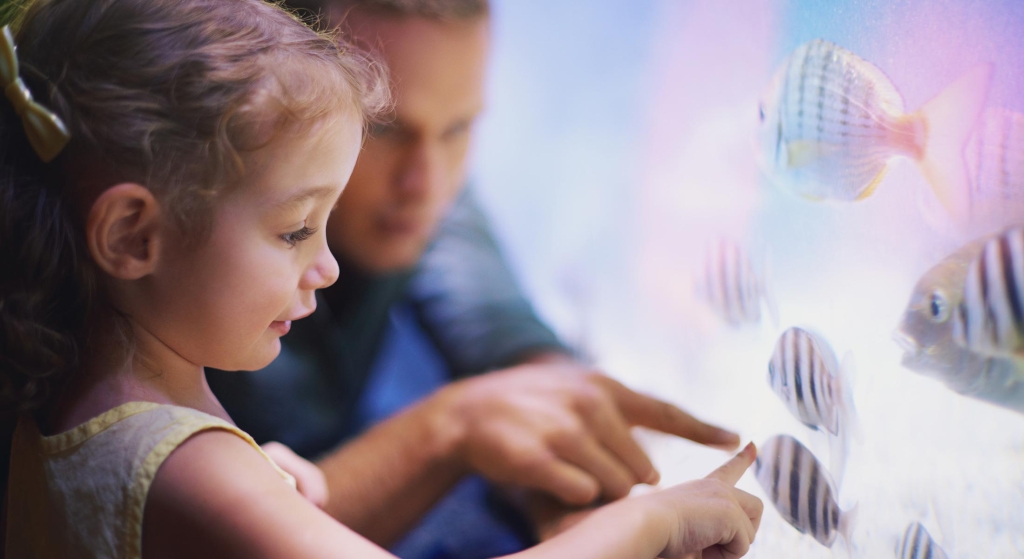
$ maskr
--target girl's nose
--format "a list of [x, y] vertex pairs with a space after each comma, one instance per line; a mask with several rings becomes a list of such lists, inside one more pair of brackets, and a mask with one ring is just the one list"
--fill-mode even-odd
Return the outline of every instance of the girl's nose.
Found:
[[334, 283], [338, 278], [339, 274], [339, 265], [328, 247], [326, 242], [323, 242], [315, 260], [302, 276], [299, 288], [311, 291], [328, 287]]

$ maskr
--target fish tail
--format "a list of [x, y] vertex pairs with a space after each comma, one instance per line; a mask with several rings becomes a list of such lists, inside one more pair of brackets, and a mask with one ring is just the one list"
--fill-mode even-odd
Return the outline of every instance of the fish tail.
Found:
[[846, 549], [849, 557], [854, 557], [854, 549], [852, 537], [853, 530], [856, 524], [859, 510], [859, 503], [854, 505], [849, 509], [841, 512], [837, 529], [839, 533], [843, 538]]
[[859, 443], [863, 443], [863, 433], [853, 399], [853, 387], [856, 377], [856, 363], [852, 352], [846, 352], [840, 366], [839, 381], [840, 396], [839, 400], [840, 418], [840, 426], [841, 432], [846, 432]]
[[924, 175], [931, 185], [937, 197], [953, 218], [961, 225], [967, 221], [970, 210], [969, 179], [964, 150], [973, 129], [985, 105], [993, 70], [993, 64], [983, 64], [963, 75], [928, 102], [911, 118], [918, 118], [923, 121], [925, 131], [923, 145], [918, 146], [920, 155], [918, 161]]

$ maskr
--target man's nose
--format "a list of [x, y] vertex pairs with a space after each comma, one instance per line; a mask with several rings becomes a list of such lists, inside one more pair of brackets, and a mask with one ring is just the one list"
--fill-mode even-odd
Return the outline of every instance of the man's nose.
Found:
[[397, 190], [403, 198], [409, 200], [422, 200], [432, 195], [442, 187], [443, 179], [443, 155], [440, 149], [429, 142], [419, 142], [410, 148], [403, 167], [397, 179]]

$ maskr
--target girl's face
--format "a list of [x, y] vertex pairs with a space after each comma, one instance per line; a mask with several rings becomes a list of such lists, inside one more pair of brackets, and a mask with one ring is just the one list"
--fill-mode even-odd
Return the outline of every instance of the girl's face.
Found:
[[346, 115], [305, 133], [284, 135], [246, 161], [246, 176], [240, 184], [219, 199], [208, 240], [191, 248], [172, 235], [165, 244], [156, 273], [148, 278], [145, 308], [131, 318], [164, 345], [193, 364], [228, 370], [255, 370], [266, 366], [280, 353], [280, 337], [288, 332], [291, 322], [309, 315], [315, 310], [314, 290], [331, 285], [337, 278], [338, 267], [326, 244], [325, 229], [327, 219], [351, 174], [360, 148], [361, 128], [359, 120]]

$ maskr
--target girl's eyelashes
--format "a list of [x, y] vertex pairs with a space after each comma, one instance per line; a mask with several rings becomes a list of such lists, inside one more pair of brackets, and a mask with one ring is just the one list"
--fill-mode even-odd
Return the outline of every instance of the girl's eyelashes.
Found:
[[303, 226], [301, 229], [281, 236], [281, 237], [290, 247], [294, 247], [299, 243], [313, 236], [317, 232], [317, 228], [313, 227]]

